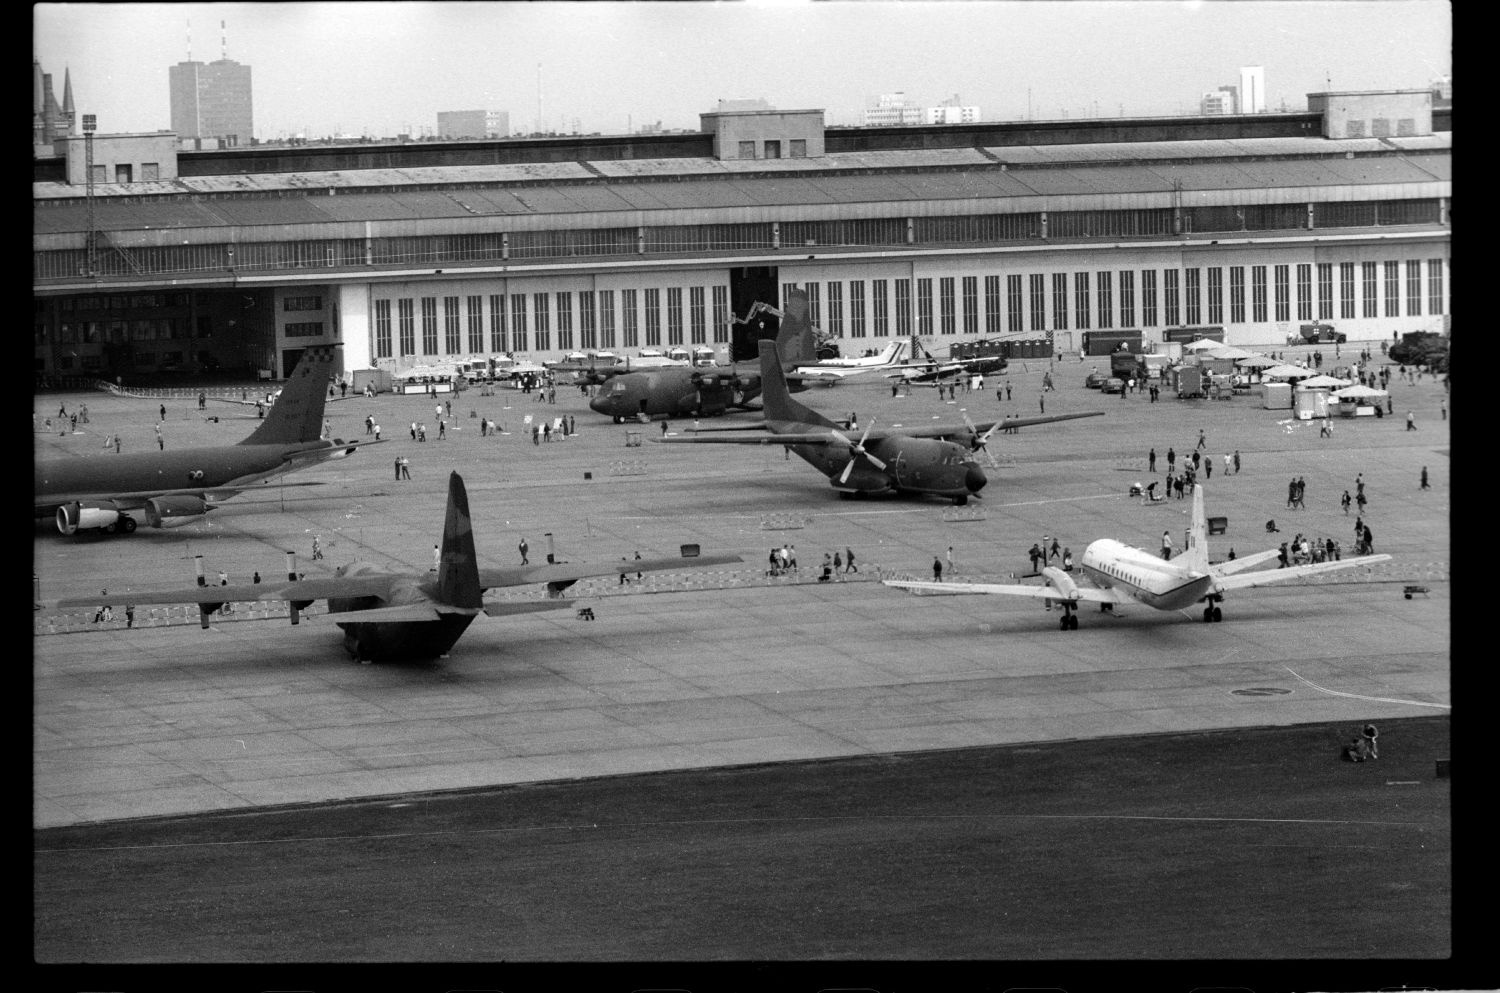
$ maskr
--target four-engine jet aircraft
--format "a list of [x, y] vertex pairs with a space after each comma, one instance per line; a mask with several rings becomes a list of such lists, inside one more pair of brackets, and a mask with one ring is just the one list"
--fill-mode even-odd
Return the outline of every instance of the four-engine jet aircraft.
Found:
[[1041, 569], [1046, 585], [996, 584], [886, 580], [885, 585], [918, 591], [1026, 596], [1061, 604], [1064, 612], [1060, 622], [1061, 630], [1077, 630], [1078, 620], [1074, 613], [1081, 602], [1099, 603], [1102, 610], [1112, 610], [1115, 605], [1138, 603], [1163, 611], [1184, 609], [1200, 601], [1206, 603], [1202, 616], [1205, 623], [1222, 620], [1221, 603], [1227, 591], [1254, 587], [1386, 561], [1392, 557], [1383, 554], [1251, 572], [1245, 571], [1279, 557], [1275, 549], [1213, 565], [1209, 565], [1203, 486], [1194, 486], [1192, 517], [1185, 550], [1171, 561], [1112, 539], [1097, 539], [1086, 548], [1081, 561], [1082, 573], [1091, 583], [1081, 585], [1071, 574], [1050, 565]]
[[305, 351], [278, 399], [253, 433], [239, 444], [43, 460], [35, 465], [34, 517], [55, 516], [58, 529], [66, 535], [87, 529], [131, 533], [139, 524], [129, 511], [142, 510], [148, 524], [155, 528], [171, 527], [199, 519], [214, 507], [213, 501], [242, 491], [260, 481], [324, 461], [345, 457], [359, 447], [377, 442], [348, 442], [321, 438], [327, 386], [336, 346], [316, 346]]
[[[245, 587], [204, 586], [164, 591], [132, 591], [126, 594], [133, 604], [198, 604], [203, 628], [209, 627], [209, 616], [231, 600], [289, 601], [291, 624], [299, 624], [299, 612], [316, 600], [327, 600], [330, 618], [343, 630], [345, 649], [358, 661], [430, 660], [447, 652], [477, 615], [505, 616], [568, 608], [573, 602], [555, 597], [580, 579], [602, 575], [695, 568], [741, 562], [738, 555], [696, 556], [696, 546], [686, 546], [684, 557], [622, 560], [618, 563], [553, 563], [501, 568], [478, 567], [466, 490], [462, 479], [455, 471], [451, 476], [438, 568], [427, 574], [393, 573], [373, 564], [357, 562], [337, 568], [332, 576]], [[545, 583], [551, 596], [547, 600], [484, 604], [482, 596], [487, 589]], [[45, 608], [67, 608], [94, 605], [96, 598], [65, 598], [44, 602]]]
[[[938, 495], [962, 505], [988, 482], [971, 453], [982, 448], [994, 431], [1103, 414], [1097, 411], [1010, 419], [982, 424], [933, 425], [875, 430], [873, 422], [856, 442], [841, 431], [837, 423], [790, 398], [775, 341], [760, 342], [765, 433], [717, 433], [652, 439], [667, 444], [783, 445], [828, 476], [833, 486], [844, 493], [906, 492]], [[965, 438], [967, 445], [946, 439]]]
[[[610, 416], [615, 423], [642, 417], [715, 416], [726, 413], [730, 408], [751, 410], [747, 403], [760, 395], [763, 387], [763, 372], [757, 369], [713, 365], [707, 366], [667, 367], [613, 376], [590, 402], [591, 410]], [[797, 290], [790, 293], [776, 340], [786, 361], [792, 363], [813, 359], [816, 347], [815, 335], [807, 318], [808, 308], [805, 291]]]

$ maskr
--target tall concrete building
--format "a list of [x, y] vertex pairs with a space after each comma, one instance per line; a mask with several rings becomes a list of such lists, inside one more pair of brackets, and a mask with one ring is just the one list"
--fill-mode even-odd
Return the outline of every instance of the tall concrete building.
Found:
[[1231, 115], [1238, 112], [1238, 94], [1235, 86], [1221, 86], [1215, 91], [1205, 93], [1200, 103], [1200, 113], [1207, 116], [1216, 115]]
[[70, 75], [66, 69], [62, 103], [59, 104], [54, 92], [51, 73], [43, 73], [40, 61], [34, 60], [33, 145], [49, 145], [72, 134], [75, 118], [75, 114]]
[[1239, 102], [1239, 113], [1243, 114], [1264, 112], [1266, 108], [1264, 69], [1260, 66], [1240, 67]]
[[185, 61], [169, 68], [171, 119], [172, 130], [185, 139], [215, 138], [227, 146], [250, 145], [253, 131], [251, 68], [225, 57], [213, 62]]
[[876, 109], [865, 109], [863, 121], [866, 126], [917, 125], [922, 123], [923, 113], [922, 108], [907, 104], [904, 92], [880, 94]]
[[437, 133], [440, 138], [470, 138], [506, 137], [510, 134], [508, 112], [484, 110], [441, 112], [437, 113]]

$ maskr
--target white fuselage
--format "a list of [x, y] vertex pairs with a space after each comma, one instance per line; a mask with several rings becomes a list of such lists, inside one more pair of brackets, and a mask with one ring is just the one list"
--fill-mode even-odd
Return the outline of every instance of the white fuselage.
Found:
[[1089, 544], [1081, 560], [1082, 571], [1097, 586], [1116, 589], [1147, 605], [1159, 610], [1175, 610], [1194, 605], [1210, 592], [1212, 578], [1209, 574], [1196, 572], [1154, 554], [1111, 539], [1101, 539]]
[[798, 367], [796, 372], [806, 374], [848, 372], [896, 364], [905, 353], [908, 346], [905, 341], [889, 343], [878, 355], [826, 359], [817, 363]]

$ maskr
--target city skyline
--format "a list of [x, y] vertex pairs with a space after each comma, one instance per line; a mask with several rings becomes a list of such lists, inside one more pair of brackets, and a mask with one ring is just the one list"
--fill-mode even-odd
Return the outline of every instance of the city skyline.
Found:
[[652, 3], [409, 3], [39, 4], [34, 7], [33, 57], [58, 78], [70, 71], [79, 115], [96, 114], [101, 132], [157, 131], [171, 128], [168, 69], [189, 57], [206, 63], [226, 56], [254, 69], [255, 139], [434, 133], [439, 111], [481, 109], [508, 112], [512, 133], [538, 131], [624, 133], [659, 124], [664, 130], [694, 130], [720, 99], [763, 99], [778, 109], [823, 109], [829, 126], [857, 126], [881, 93], [902, 91], [915, 106], [935, 106], [957, 94], [988, 121], [1195, 114], [1203, 93], [1235, 80], [1241, 65], [1265, 66], [1266, 110], [1306, 108], [1306, 93], [1324, 90], [1416, 89], [1451, 73], [1451, 11], [1444, 0], [1310, 0], [1306, 2], [978, 2], [668, 4]]

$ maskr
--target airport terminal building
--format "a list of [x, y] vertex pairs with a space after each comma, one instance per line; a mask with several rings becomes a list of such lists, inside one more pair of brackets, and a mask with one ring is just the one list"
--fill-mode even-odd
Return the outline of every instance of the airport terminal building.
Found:
[[1279, 346], [1304, 322], [1331, 322], [1353, 342], [1450, 327], [1451, 111], [1436, 111], [1426, 90], [1309, 94], [1309, 111], [1204, 117], [825, 128], [821, 109], [706, 112], [696, 133], [247, 147], [182, 152], [172, 132], [66, 139], [61, 155], [34, 160], [34, 367], [37, 377], [122, 376], [171, 370], [256, 369], [284, 378], [307, 345], [342, 342], [343, 370], [439, 365], [508, 353], [544, 362], [574, 351], [714, 346], [724, 358], [754, 356], [733, 322], [757, 301], [779, 305], [789, 287], [807, 289], [812, 322], [853, 355], [917, 333], [934, 352], [981, 337], [1041, 342], [1072, 352], [1088, 330], [1140, 329], [1149, 344], [1187, 327], [1220, 326], [1232, 345]]

